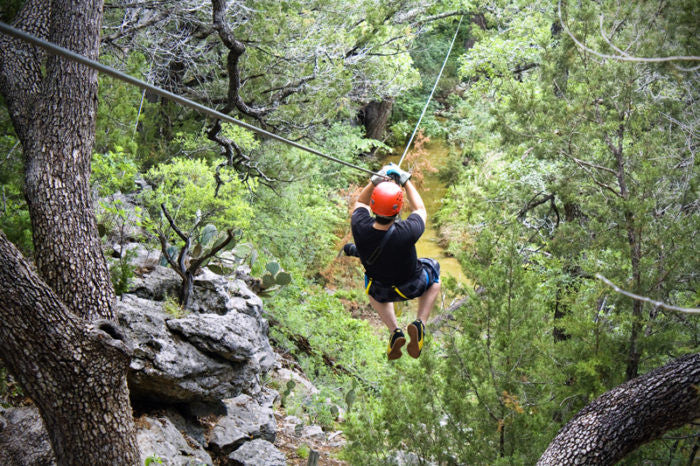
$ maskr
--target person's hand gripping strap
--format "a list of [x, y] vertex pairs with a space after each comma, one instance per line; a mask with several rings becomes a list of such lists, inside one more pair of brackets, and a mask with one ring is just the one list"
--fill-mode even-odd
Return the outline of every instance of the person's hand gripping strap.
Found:
[[375, 186], [382, 182], [387, 180], [387, 171], [390, 167], [390, 165], [384, 165], [377, 173], [377, 174], [372, 175], [371, 180], [371, 181]]
[[411, 173], [399, 168], [398, 166], [392, 163], [388, 167], [385, 173], [401, 186], [404, 186], [407, 181], [411, 178]]

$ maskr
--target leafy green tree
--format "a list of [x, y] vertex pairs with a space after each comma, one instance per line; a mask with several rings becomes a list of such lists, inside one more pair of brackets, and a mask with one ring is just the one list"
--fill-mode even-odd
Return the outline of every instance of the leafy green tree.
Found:
[[[144, 177], [153, 187], [142, 192], [142, 200], [150, 218], [143, 223], [155, 235], [160, 243], [164, 258], [183, 279], [180, 302], [187, 309], [191, 297], [194, 275], [212, 256], [225, 247], [234, 247], [233, 241], [239, 236], [234, 230], [245, 230], [249, 225], [253, 212], [245, 197], [249, 191], [237, 175], [226, 167], [218, 169], [204, 160], [176, 159], [170, 163], [158, 165], [147, 172]], [[220, 235], [219, 231], [226, 231], [225, 237]]]
[[[631, 58], [694, 54], [697, 34], [688, 23], [688, 3], [620, 5], [564, 2], [561, 23], [556, 2], [529, 3], [513, 1], [500, 3], [485, 14], [486, 27], [475, 31], [477, 42], [464, 56], [461, 72], [471, 85], [455, 109], [465, 123], [455, 125], [453, 141], [469, 150], [462, 150], [456, 181], [440, 221], [463, 240], [450, 248], [465, 261], [476, 252], [470, 239], [504, 223], [488, 209], [504, 210], [527, 227], [518, 233], [522, 263], [530, 262], [534, 250], [547, 257], [547, 267], [537, 272], [548, 286], [549, 326], [554, 349], [551, 379], [561, 383], [553, 387], [555, 409], [548, 414], [558, 423], [566, 419], [595, 396], [637, 374], [667, 362], [669, 357], [697, 350], [696, 322], [690, 318], [645, 305], [611, 291], [594, 278], [598, 272], [633, 292], [680, 305], [692, 305], [698, 287], [694, 272], [698, 265], [692, 239], [697, 227], [697, 177], [692, 140], [697, 93], [692, 84], [694, 77], [676, 63], [613, 60], [599, 55], [626, 52]], [[632, 462], [654, 457], [652, 445], [629, 458]], [[574, 43], [572, 36], [585, 43], [595, 54]], [[477, 144], [467, 139], [475, 135], [481, 139]], [[664, 35], [661, 31], [672, 29], [674, 34]]]

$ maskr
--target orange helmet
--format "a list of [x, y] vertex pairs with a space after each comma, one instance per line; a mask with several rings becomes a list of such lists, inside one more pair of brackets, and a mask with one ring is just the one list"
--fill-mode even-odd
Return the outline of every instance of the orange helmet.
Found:
[[401, 209], [403, 201], [403, 192], [401, 187], [397, 184], [391, 181], [385, 181], [378, 184], [374, 189], [371, 196], [370, 207], [373, 213], [379, 216], [386, 217], [392, 217], [398, 214]]

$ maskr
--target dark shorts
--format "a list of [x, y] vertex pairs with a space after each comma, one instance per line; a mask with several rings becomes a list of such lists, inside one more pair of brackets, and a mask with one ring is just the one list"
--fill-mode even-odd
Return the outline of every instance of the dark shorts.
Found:
[[440, 266], [438, 261], [430, 258], [419, 258], [422, 268], [421, 273], [413, 279], [400, 285], [384, 284], [370, 278], [365, 275], [365, 288], [368, 294], [379, 302], [393, 302], [404, 301], [416, 298], [420, 296], [434, 283], [439, 283], [440, 271]]

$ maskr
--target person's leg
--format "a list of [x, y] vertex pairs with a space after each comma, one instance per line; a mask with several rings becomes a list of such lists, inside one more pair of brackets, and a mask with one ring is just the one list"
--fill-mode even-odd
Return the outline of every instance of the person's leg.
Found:
[[418, 358], [421, 353], [424, 341], [425, 331], [425, 325], [437, 297], [440, 291], [440, 282], [431, 285], [418, 299], [418, 303], [417, 320], [408, 325], [407, 331], [410, 337], [410, 341], [407, 348], [407, 352], [414, 358]]
[[439, 282], [437, 283], [433, 283], [418, 299], [418, 304], [417, 319], [425, 323], [428, 319], [431, 311], [438, 296], [440, 292], [441, 286]]
[[394, 313], [393, 302], [382, 303], [378, 301], [371, 296], [369, 296], [371, 305], [379, 315], [381, 319], [390, 331], [390, 337], [387, 352], [387, 356], [389, 360], [394, 360], [400, 358], [402, 354], [401, 347], [405, 344], [406, 339], [402, 331], [399, 327]]
[[378, 301], [371, 296], [369, 296], [370, 302], [372, 306], [379, 315], [382, 321], [388, 328], [391, 333], [397, 328], [399, 328], [394, 311], [393, 303], [391, 302], [382, 303]]

